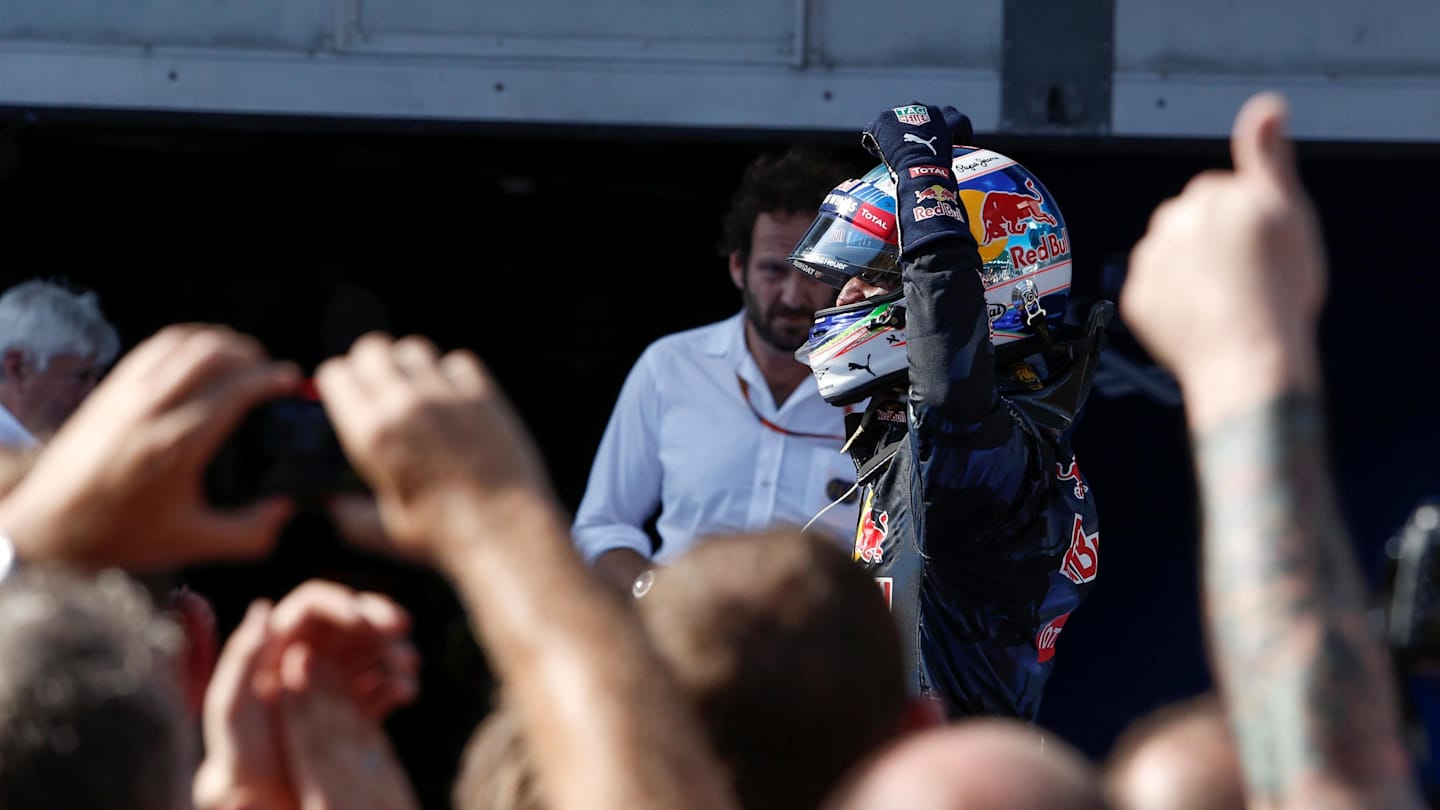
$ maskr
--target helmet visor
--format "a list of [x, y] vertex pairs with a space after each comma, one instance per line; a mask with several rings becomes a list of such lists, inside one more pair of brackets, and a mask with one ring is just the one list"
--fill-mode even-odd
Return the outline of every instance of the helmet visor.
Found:
[[900, 274], [897, 246], [894, 239], [896, 226], [894, 213], [837, 191], [826, 198], [815, 221], [788, 257], [790, 262], [801, 271], [833, 287], [840, 288], [852, 278], [856, 277], [873, 284], [898, 281]]

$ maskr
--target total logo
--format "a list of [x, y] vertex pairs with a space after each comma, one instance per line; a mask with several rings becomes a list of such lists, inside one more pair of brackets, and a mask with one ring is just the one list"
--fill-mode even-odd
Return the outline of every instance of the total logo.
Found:
[[1035, 638], [1035, 644], [1037, 651], [1037, 662], [1044, 663], [1052, 659], [1055, 653], [1056, 643], [1070, 615], [1068, 612], [1048, 622], [1037, 631]]
[[916, 178], [925, 176], [946, 177], [952, 177], [951, 170], [947, 167], [923, 165], [910, 168], [908, 171], [910, 178]]
[[860, 208], [859, 212], [861, 217], [869, 221], [882, 231], [888, 233], [892, 224], [876, 214], [868, 205]]

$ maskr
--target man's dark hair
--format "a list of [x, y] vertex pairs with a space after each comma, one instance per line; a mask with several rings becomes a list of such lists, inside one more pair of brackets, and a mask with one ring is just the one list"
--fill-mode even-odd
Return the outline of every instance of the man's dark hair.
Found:
[[725, 257], [738, 250], [742, 260], [748, 260], [754, 223], [759, 214], [765, 212], [794, 212], [815, 213], [826, 195], [844, 180], [856, 175], [855, 167], [823, 148], [798, 143], [782, 153], [762, 153], [748, 164], [732, 197], [724, 218], [722, 239], [719, 246], [720, 256]]
[[189, 784], [194, 764], [173, 662], [183, 640], [178, 628], [158, 616], [146, 591], [114, 570], [92, 579], [56, 571], [29, 569], [14, 573], [0, 585], [0, 807], [10, 810], [49, 808], [105, 808], [109, 810], [173, 810], [189, 806]]
[[731, 769], [737, 794], [746, 810], [798, 810], [817, 807], [842, 776], [862, 759], [900, 732], [907, 703], [898, 632], [878, 585], [832, 541], [791, 529], [722, 537], [704, 541], [658, 573], [652, 590], [639, 602], [643, 620], [660, 656], [670, 665], [682, 690], [693, 700], [721, 759]]

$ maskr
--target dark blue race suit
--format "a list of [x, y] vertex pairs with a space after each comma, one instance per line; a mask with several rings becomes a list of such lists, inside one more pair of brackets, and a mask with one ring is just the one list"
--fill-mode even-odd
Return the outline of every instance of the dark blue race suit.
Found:
[[909, 369], [909, 390], [875, 394], [864, 417], [864, 431], [851, 445], [861, 487], [861, 508], [854, 553], [886, 592], [902, 632], [909, 685], [914, 693], [943, 699], [951, 716], [998, 715], [1035, 720], [1064, 623], [1093, 586], [1098, 564], [1099, 525], [1093, 499], [1063, 433], [1041, 427], [1019, 387], [1011, 394], [1008, 373], [1002, 390], [990, 337], [977, 248], [966, 230], [931, 242], [909, 255], [903, 266]]

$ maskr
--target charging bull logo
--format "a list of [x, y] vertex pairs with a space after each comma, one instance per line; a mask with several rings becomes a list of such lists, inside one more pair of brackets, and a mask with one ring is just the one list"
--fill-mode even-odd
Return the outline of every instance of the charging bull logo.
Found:
[[995, 191], [986, 194], [981, 209], [981, 219], [984, 224], [984, 235], [981, 244], [987, 244], [995, 240], [1026, 233], [1026, 221], [1033, 220], [1055, 226], [1057, 219], [1042, 208], [1043, 200], [1032, 180], [1027, 178], [1025, 184], [1032, 195]]
[[942, 202], [955, 203], [957, 199], [957, 193], [941, 185], [936, 184], [913, 192], [917, 203], [928, 200]]
[[869, 498], [868, 496], [864, 515], [857, 532], [853, 557], [855, 561], [877, 565], [883, 561], [883, 543], [888, 531], [888, 512], [869, 509]]
[[1056, 463], [1056, 476], [1058, 481], [1074, 481], [1074, 494], [1077, 499], [1084, 500], [1088, 489], [1082, 480], [1078, 469], [1077, 462], [1072, 458], [1067, 469]]

